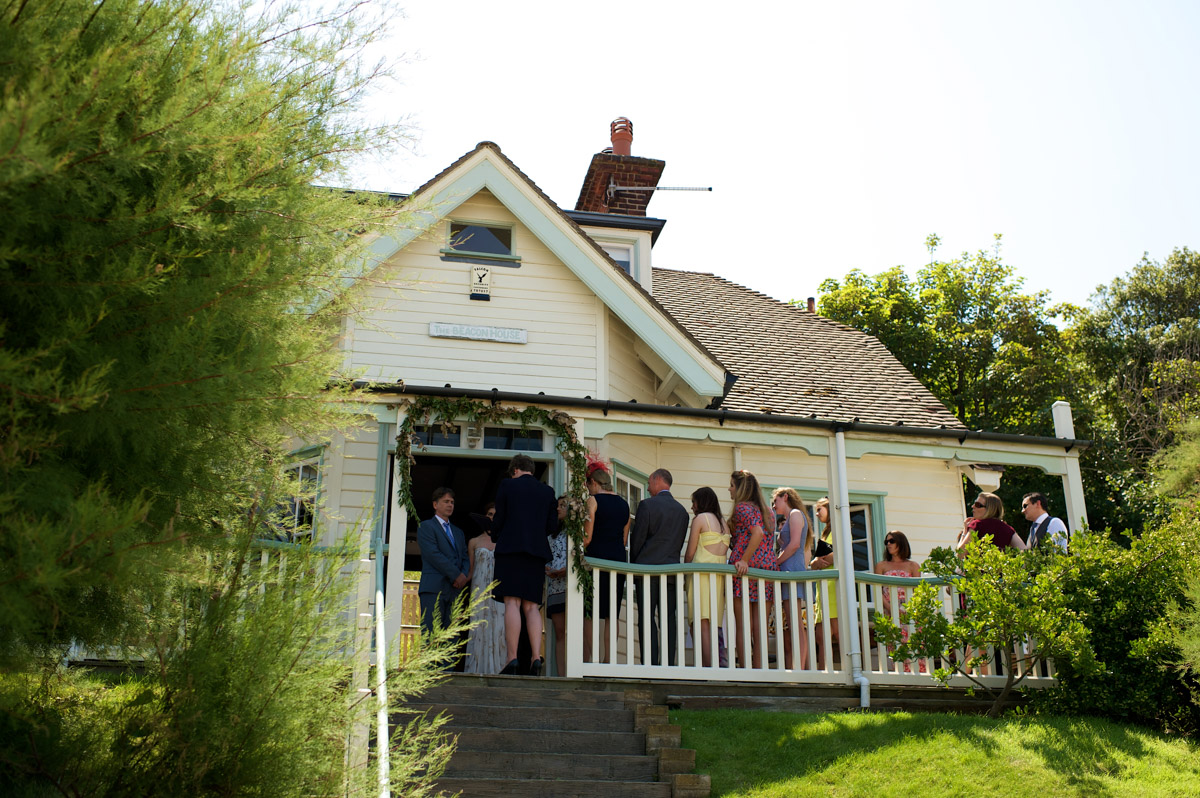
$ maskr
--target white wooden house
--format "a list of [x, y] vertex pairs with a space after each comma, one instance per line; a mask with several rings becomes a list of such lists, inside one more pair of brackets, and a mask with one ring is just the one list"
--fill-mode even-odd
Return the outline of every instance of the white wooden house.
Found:
[[[317, 532], [328, 543], [366, 516], [390, 548], [384, 578], [388, 640], [399, 630], [402, 572], [415, 566], [415, 523], [396, 502], [395, 435], [408, 399], [419, 395], [464, 396], [560, 409], [577, 420], [577, 435], [614, 464], [618, 488], [635, 508], [655, 467], [670, 468], [682, 501], [698, 486], [712, 486], [722, 498], [732, 469], [755, 471], [764, 487], [793, 486], [808, 500], [831, 496], [842, 562], [839, 580], [825, 584], [847, 600], [857, 591], [852, 569], [870, 571], [889, 528], [907, 533], [917, 559], [952, 541], [966, 514], [961, 481], [964, 474], [984, 490], [998, 485], [999, 465], [1032, 465], [1063, 481], [1070, 525], [1077, 528], [1085, 516], [1069, 407], [1055, 407], [1058, 439], [969, 431], [874, 338], [802, 308], [782, 303], [708, 272], [656, 268], [652, 249], [666, 222], [645, 213], [664, 162], [628, 155], [629, 130], [621, 119], [614, 126], [614, 149], [593, 156], [575, 209], [561, 209], [493, 143], [483, 141], [413, 193], [431, 211], [420, 228], [398, 229], [372, 242], [368, 312], [347, 324], [342, 342], [346, 366], [372, 390], [365, 430], [351, 439], [337, 438], [311, 458], [320, 461], [325, 508]], [[462, 425], [449, 432], [428, 430], [411, 475], [418, 509], [434, 486], [447, 484], [458, 492], [456, 521], [470, 532], [469, 514], [490, 501], [514, 448], [533, 454], [549, 483], [562, 492], [567, 474], [548, 432]], [[859, 670], [835, 665], [824, 673], [784, 674], [776, 670], [749, 678], [849, 681]], [[574, 675], [628, 673], [616, 664], [583, 664], [577, 639], [568, 643]], [[856, 639], [867, 607], [860, 617], [842, 617], [842, 640]], [[904, 680], [867, 655], [862, 668]], [[671, 264], [733, 271], [737, 264]], [[661, 667], [659, 676], [688, 675], [680, 668]]]

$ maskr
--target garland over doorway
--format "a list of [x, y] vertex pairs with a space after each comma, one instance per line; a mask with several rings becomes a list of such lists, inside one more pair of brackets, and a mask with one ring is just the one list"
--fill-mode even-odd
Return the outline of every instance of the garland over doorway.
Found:
[[565, 530], [570, 544], [570, 561], [581, 583], [585, 597], [591, 597], [591, 574], [583, 564], [583, 542], [586, 493], [585, 472], [587, 461], [587, 447], [577, 438], [574, 418], [560, 410], [550, 410], [534, 405], [518, 408], [466, 397], [444, 397], [423, 396], [405, 400], [406, 412], [398, 428], [396, 464], [400, 505], [414, 518], [419, 518], [411, 492], [411, 469], [416, 459], [411, 448], [416, 424], [437, 425], [449, 432], [459, 423], [497, 425], [507, 422], [519, 422], [523, 430], [533, 426], [542, 427], [554, 436], [555, 448], [563, 458], [568, 476], [568, 507]]

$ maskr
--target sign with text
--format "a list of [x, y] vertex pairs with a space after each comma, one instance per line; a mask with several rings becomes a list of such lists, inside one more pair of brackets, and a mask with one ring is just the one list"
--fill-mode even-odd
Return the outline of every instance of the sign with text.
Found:
[[488, 341], [517, 344], [527, 344], [527, 330], [518, 328], [508, 328], [445, 322], [429, 322], [429, 336], [436, 337]]
[[473, 265], [469, 271], [470, 289], [469, 299], [476, 300], [490, 301], [491, 283], [491, 274], [489, 265]]

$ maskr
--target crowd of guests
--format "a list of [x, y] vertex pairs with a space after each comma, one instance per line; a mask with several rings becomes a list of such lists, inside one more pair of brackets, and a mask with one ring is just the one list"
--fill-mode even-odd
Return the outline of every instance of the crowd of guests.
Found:
[[[571, 502], [535, 478], [532, 458], [517, 454], [508, 465], [511, 478], [502, 481], [495, 500], [478, 519], [487, 532], [466, 542], [463, 531], [449, 522], [454, 509], [454, 492], [442, 487], [433, 493], [434, 516], [417, 527], [423, 567], [419, 591], [422, 627], [449, 623], [450, 606], [469, 584], [476, 597], [474, 627], [466, 645], [467, 672], [541, 675], [542, 669], [543, 599], [555, 642], [557, 673], [565, 676], [567, 538], [564, 529]], [[821, 498], [810, 510], [795, 488], [776, 488], [768, 506], [756, 475], [744, 469], [732, 472], [728, 489], [733, 511], [725, 518], [716, 491], [702, 486], [690, 495], [690, 513], [671, 493], [673, 478], [667, 469], [657, 469], [648, 477], [648, 496], [634, 511], [614, 490], [610, 469], [597, 458], [587, 465], [583, 551], [587, 557], [643, 564], [712, 563], [733, 565], [736, 572], [732, 590], [733, 652], [739, 664], [763, 667], [757, 601], [774, 602], [775, 581], [743, 578], [750, 568], [790, 573], [834, 567], [829, 499]], [[666, 628], [666, 663], [679, 665], [678, 622], [700, 621], [692, 631], [698, 663], [726, 665], [725, 629], [718, 630], [715, 652], [711, 625], [725, 618], [725, 579], [684, 580], [688, 606], [676, 607], [675, 574], [649, 577], [649, 596], [642, 595], [643, 579], [634, 581], [634, 602], [647, 634], [639, 636], [641, 662], [662, 665], [661, 632]], [[997, 547], [1025, 549], [1045, 544], [1067, 549], [1068, 533], [1062, 520], [1049, 516], [1044, 495], [1031, 492], [1022, 501], [1022, 514], [1031, 524], [1027, 540], [1003, 521], [1004, 507], [998, 496], [985, 492], [978, 495], [955, 543], [961, 557], [971, 540], [984, 539]], [[783, 634], [785, 667], [808, 669], [808, 607], [817, 624], [829, 617], [832, 645], [838, 646], [837, 601], [833, 589], [816, 595], [810, 582], [797, 586], [796, 605], [802, 617], [792, 617], [792, 582], [780, 583], [784, 630], [796, 627], [799, 651], [793, 651], [792, 634]], [[616, 575], [614, 596], [608, 574], [599, 573], [596, 599], [586, 611], [582, 630], [585, 661], [613, 662], [609, 630], [626, 594], [624, 573]], [[888, 531], [875, 574], [916, 578], [922, 573], [904, 533]], [[826, 667], [823, 639], [815, 640], [818, 670]], [[599, 623], [600, 652], [592, 652], [593, 623]], [[882, 590], [882, 609], [891, 615], [891, 590]], [[895, 598], [902, 607], [908, 596], [900, 587]], [[650, 637], [650, 651], [647, 659], [643, 637]], [[751, 609], [743, 613], [743, 591]], [[809, 518], [815, 518], [819, 531], [812, 530]], [[660, 580], [666, 580], [665, 604]]]

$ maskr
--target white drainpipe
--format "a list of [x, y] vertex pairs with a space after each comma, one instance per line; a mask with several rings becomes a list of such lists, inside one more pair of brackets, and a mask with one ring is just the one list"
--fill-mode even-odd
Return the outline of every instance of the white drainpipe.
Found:
[[851, 538], [851, 530], [844, 432], [840, 428], [835, 431], [836, 485], [835, 495], [831, 499], [836, 508], [840, 529], [836, 537], [839, 548], [836, 559], [839, 572], [839, 582], [843, 585], [840, 601], [839, 617], [845, 620], [844, 629], [846, 633], [842, 640], [843, 647], [848, 642], [850, 646], [851, 664], [853, 681], [860, 689], [860, 706], [867, 709], [870, 705], [870, 683], [862, 668], [862, 657], [858, 624], [857, 595]]

